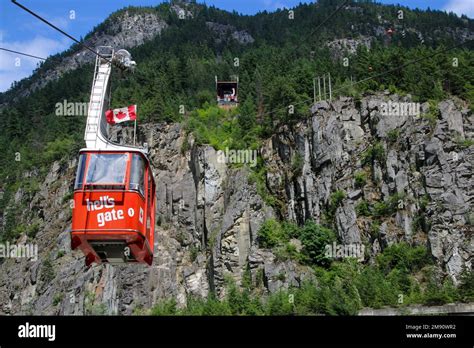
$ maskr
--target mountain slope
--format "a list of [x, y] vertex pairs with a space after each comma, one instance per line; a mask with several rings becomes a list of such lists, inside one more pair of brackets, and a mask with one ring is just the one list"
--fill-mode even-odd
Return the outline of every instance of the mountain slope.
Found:
[[[196, 297], [217, 298], [251, 303], [254, 308], [218, 308], [225, 314], [270, 314], [293, 313], [353, 314], [363, 307], [398, 306], [401, 293], [406, 304], [474, 301], [466, 289], [472, 276], [473, 189], [472, 184], [473, 147], [474, 57], [471, 44], [443, 53], [443, 46], [465, 42], [473, 37], [473, 21], [443, 13], [404, 10], [405, 20], [397, 20], [397, 7], [353, 2], [317, 34], [310, 35], [316, 24], [335, 10], [335, 2], [320, 1], [318, 5], [302, 5], [294, 9], [297, 20], [289, 20], [287, 10], [244, 17], [196, 4], [161, 5], [155, 8], [127, 8], [114, 14], [84, 39], [89, 44], [114, 44], [129, 47], [138, 65], [135, 75], [113, 81], [113, 106], [140, 104], [140, 142], [148, 142], [157, 183], [157, 230], [156, 255], [153, 266], [94, 266], [86, 270], [81, 253], [71, 252], [69, 235], [71, 211], [69, 206], [76, 164], [76, 151], [82, 144], [84, 117], [57, 117], [54, 112], [57, 101], [87, 101], [93, 67], [91, 57], [77, 47], [46, 62], [34, 75], [0, 96], [1, 110], [0, 203], [1, 241], [38, 244], [40, 256], [36, 261], [5, 259], [0, 265], [0, 312], [9, 314], [32, 313], [68, 314], [115, 313], [164, 313], [170, 299], [182, 307]], [[239, 74], [241, 107], [229, 114], [212, 106], [214, 75], [224, 78]], [[324, 244], [359, 244], [365, 246], [364, 262], [329, 260], [324, 254]], [[312, 77], [330, 71], [337, 91], [335, 101], [312, 104]], [[221, 163], [218, 151], [228, 149], [258, 150], [258, 163], [256, 167]], [[382, 114], [383, 102], [421, 102], [421, 117], [395, 117]], [[346, 81], [360, 81], [429, 54], [434, 57], [351, 87]], [[114, 127], [112, 138], [122, 141], [130, 140], [130, 128]], [[288, 307], [287, 295], [297, 293], [295, 307]], [[386, 28], [407, 31], [388, 38]], [[268, 308], [248, 298], [267, 298]], [[342, 66], [343, 57], [349, 57], [349, 68]], [[289, 104], [296, 106], [294, 115], [287, 112]], [[452, 65], [453, 57], [458, 59], [458, 67]], [[182, 10], [186, 19], [178, 19]]]

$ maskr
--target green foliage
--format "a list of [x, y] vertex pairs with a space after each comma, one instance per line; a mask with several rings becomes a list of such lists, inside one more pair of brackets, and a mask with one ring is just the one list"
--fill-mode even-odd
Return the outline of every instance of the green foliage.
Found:
[[13, 241], [17, 239], [19, 237], [26, 232], [26, 226], [23, 224], [19, 224], [13, 227], [8, 224], [4, 234], [2, 236], [5, 241]]
[[471, 112], [474, 112], [474, 84], [471, 82], [466, 82], [463, 89], [464, 91], [463, 96], [469, 103]]
[[379, 142], [377, 142], [370, 147], [363, 153], [361, 158], [363, 166], [364, 165], [373, 165], [374, 162], [377, 161], [381, 163], [386, 160], [385, 159], [385, 150], [383, 144]]
[[414, 217], [411, 228], [412, 226], [413, 231], [422, 231], [427, 233], [430, 229], [431, 225], [429, 221], [428, 220], [425, 209], [421, 208], [418, 212], [418, 214]]
[[391, 83], [388, 87], [389, 92], [392, 94], [396, 94], [401, 96], [405, 95], [404, 91], [401, 90], [394, 85], [392, 84]]
[[345, 192], [341, 190], [336, 190], [338, 191], [333, 192], [330, 197], [330, 204], [331, 206], [336, 207], [340, 206], [340, 205], [345, 198], [346, 196]]
[[152, 309], [150, 314], [152, 315], [159, 316], [163, 316], [176, 315], [177, 313], [177, 304], [175, 300], [171, 299], [172, 300], [168, 300], [162, 301], [156, 304]]
[[46, 284], [50, 283], [55, 277], [55, 273], [53, 265], [49, 255], [48, 256], [44, 261], [43, 261], [41, 269], [41, 280]]
[[74, 193], [73, 192], [69, 192], [67, 193], [62, 197], [61, 201], [63, 204], [71, 201], [73, 198]]
[[[354, 287], [350, 294], [352, 295], [341, 302], [345, 304], [337, 311], [327, 305], [337, 301], [330, 295], [326, 295], [325, 306], [328, 314], [352, 313], [362, 307], [380, 308], [384, 306], [404, 306], [417, 303], [436, 304], [451, 302], [459, 297], [458, 291], [452, 286], [452, 282], [446, 278], [442, 283], [436, 283], [432, 281], [426, 286], [427, 290], [423, 291], [421, 284], [413, 274], [425, 271], [432, 263], [425, 247], [410, 247], [405, 243], [391, 245], [381, 253], [373, 265], [365, 265], [359, 264], [353, 260], [346, 260], [342, 262], [334, 262], [329, 270], [318, 269], [318, 281], [324, 284], [324, 280], [329, 280], [330, 292], [334, 297], [337, 290], [335, 279], [339, 278], [339, 286], [348, 290]], [[341, 295], [337, 300], [344, 299]]]
[[281, 223], [282, 228], [284, 232], [285, 236], [287, 236], [287, 238], [297, 238], [297, 239], [301, 237], [302, 229], [297, 225], [291, 222], [285, 221]]
[[40, 223], [39, 222], [35, 222], [33, 223], [27, 227], [25, 233], [26, 231], [27, 236], [31, 238], [35, 238], [36, 234], [39, 232], [40, 227]]
[[238, 120], [237, 120], [240, 130], [241, 135], [244, 137], [255, 136], [255, 132], [259, 130], [256, 120], [256, 107], [252, 98], [246, 98], [238, 110]]
[[[306, 281], [299, 287], [279, 291], [262, 298], [259, 294], [250, 292], [250, 271], [246, 271], [241, 289], [231, 278], [226, 280], [226, 296], [220, 300], [211, 294], [205, 299], [190, 297], [185, 307], [178, 309], [175, 300], [159, 302], [150, 312], [154, 315], [316, 315], [355, 315], [362, 307], [380, 308], [386, 306], [398, 307], [413, 304], [442, 304], [459, 300], [472, 301], [473, 291], [473, 272], [464, 272], [460, 286], [457, 290], [448, 278], [438, 280], [433, 276], [431, 263], [426, 247], [412, 247], [402, 243], [390, 246], [381, 253], [374, 264], [362, 264], [353, 259], [333, 262], [329, 268], [315, 267], [316, 282]], [[429, 278], [427, 285], [420, 282], [416, 273], [426, 274], [420, 278]], [[277, 276], [281, 281], [286, 277], [284, 273]]]
[[369, 228], [369, 232], [371, 236], [373, 239], [377, 239], [379, 237], [380, 233], [380, 221], [376, 220], [374, 221], [372, 221]]
[[233, 117], [227, 111], [214, 106], [209, 106], [204, 109], [198, 109], [192, 112], [187, 121], [186, 128], [189, 132], [193, 132], [194, 135], [198, 144], [209, 144], [219, 150], [225, 150], [226, 148], [233, 148], [233, 128], [234, 130], [232, 119]]
[[297, 176], [301, 175], [303, 169], [304, 163], [304, 159], [302, 155], [298, 152], [296, 152], [293, 157], [292, 159], [291, 166], [293, 176], [297, 177]]
[[60, 159], [66, 155], [71, 149], [74, 142], [71, 138], [67, 138], [59, 139], [59, 138], [55, 140], [46, 144], [45, 149], [43, 155], [45, 160], [48, 162], [54, 161]]
[[364, 187], [366, 185], [367, 181], [367, 176], [365, 172], [361, 171], [354, 173], [355, 187], [360, 188]]
[[465, 215], [466, 220], [466, 224], [469, 226], [474, 226], [474, 212], [467, 212]]
[[199, 251], [199, 247], [198, 247], [194, 245], [193, 244], [190, 248], [190, 256], [191, 262], [194, 262], [196, 259], [198, 255]]
[[474, 272], [472, 272], [472, 270], [465, 269], [462, 273], [461, 275], [461, 279], [459, 287], [459, 296], [462, 301], [466, 302], [470, 302], [474, 301]]
[[[261, 247], [270, 248], [274, 248], [279, 247], [275, 251], [278, 258], [282, 260], [285, 259], [294, 259], [299, 260], [305, 263], [316, 265], [325, 266], [329, 265], [331, 260], [325, 256], [325, 247], [336, 240], [335, 233], [331, 230], [317, 224], [309, 219], [302, 228], [289, 222], [281, 223], [271, 218], [263, 223], [258, 232], [258, 242]], [[290, 238], [297, 238], [301, 241], [302, 247], [301, 254], [298, 253], [294, 245], [289, 244]]]
[[370, 216], [371, 212], [370, 211], [368, 202], [364, 200], [361, 201], [361, 202], [356, 205], [355, 210], [357, 215], [360, 216]]
[[342, 203], [346, 196], [346, 193], [342, 190], [337, 190], [331, 194], [329, 198], [328, 213], [330, 218], [334, 217], [336, 210]]
[[430, 201], [430, 199], [428, 195], [424, 195], [419, 201], [419, 209], [417, 215], [414, 217], [412, 225], [412, 229], [415, 231], [421, 231], [428, 232], [430, 228], [431, 225], [427, 217], [426, 208], [428, 205]]
[[39, 231], [41, 225], [40, 220], [35, 220], [29, 225], [21, 223], [17, 223], [17, 219], [13, 212], [18, 211], [18, 207], [14, 205], [13, 209], [9, 209], [5, 218], [4, 233], [0, 235], [0, 241], [4, 242], [8, 241], [13, 242], [22, 235], [26, 234], [30, 238], [34, 238]]
[[474, 145], [474, 139], [462, 139], [461, 137], [457, 137], [456, 136], [455, 141], [458, 147], [462, 148], [460, 149], [465, 149], [473, 145]]
[[430, 201], [431, 200], [429, 195], [426, 194], [420, 198], [419, 204], [421, 209], [426, 209]]
[[319, 270], [319, 278], [322, 284], [321, 292], [325, 301], [322, 305], [321, 311], [325, 314], [334, 315], [355, 315], [360, 308], [361, 310], [361, 300], [357, 289], [353, 281], [357, 271], [357, 266], [355, 261], [348, 261], [337, 263], [328, 271]]
[[431, 264], [431, 258], [426, 246], [420, 246], [412, 247], [405, 243], [401, 243], [397, 244], [394, 244], [388, 247], [376, 258], [380, 269], [387, 275], [392, 269], [398, 269], [411, 272], [419, 270], [426, 265]]
[[371, 205], [367, 201], [363, 200], [356, 206], [356, 213], [361, 216], [372, 216], [378, 218], [386, 216], [391, 216], [398, 210], [401, 203], [403, 204], [404, 195], [396, 193], [388, 198], [387, 201], [382, 201], [376, 202]]
[[400, 134], [400, 130], [398, 129], [394, 129], [387, 132], [387, 137], [389, 141], [389, 142], [394, 143], [398, 141]]
[[457, 302], [460, 298], [460, 292], [454, 285], [451, 279], [447, 277], [443, 280], [436, 277], [432, 269], [429, 267], [425, 273], [429, 280], [427, 285], [426, 290], [422, 299], [423, 303], [427, 305], [441, 305], [447, 303]]
[[225, 315], [232, 315], [231, 311], [230, 306], [227, 302], [218, 301], [212, 294], [205, 302], [197, 298], [191, 297], [188, 300], [185, 308], [179, 310], [177, 314], [184, 315], [196, 316]]
[[397, 209], [403, 209], [404, 205], [405, 195], [403, 192], [398, 194], [398, 192], [394, 194], [390, 196], [389, 195], [388, 201], [389, 209], [391, 214], [395, 213]]
[[338, 97], [338, 96], [351, 97], [357, 100], [361, 99], [362, 95], [362, 90], [358, 87], [359, 85], [352, 84], [350, 80], [346, 79], [340, 84], [333, 97], [335, 96]]
[[31, 197], [37, 192], [40, 190], [40, 184], [37, 179], [38, 178], [30, 178], [27, 180], [23, 180], [21, 184], [21, 186], [23, 189], [25, 193], [29, 194], [30, 198]]
[[379, 308], [388, 304], [395, 304], [397, 298], [398, 292], [397, 290], [386, 277], [386, 276], [375, 267], [368, 267], [363, 269], [359, 277], [357, 278], [355, 283], [362, 301], [363, 307]]
[[[427, 303], [436, 295], [448, 293], [452, 291], [450, 295], [443, 298], [448, 301], [456, 297], [456, 290], [451, 289], [448, 285], [438, 286], [434, 284], [430, 285], [430, 290], [422, 291], [421, 285], [414, 274], [421, 272], [433, 263], [425, 246], [420, 246], [412, 247], [404, 243], [395, 244], [385, 249], [376, 259], [376, 263], [372, 265], [364, 265], [358, 264], [355, 271], [350, 274], [349, 282], [354, 284], [357, 289], [357, 293], [360, 298], [361, 303], [363, 307], [379, 308], [386, 306], [403, 306], [416, 303]], [[449, 281], [445, 280], [445, 283], [449, 285]], [[331, 272], [336, 264], [334, 263]]]
[[380, 217], [390, 215], [392, 211], [390, 205], [386, 202], [380, 201], [382, 202], [378, 202], [374, 203], [373, 208], [373, 216], [378, 217]]
[[94, 292], [92, 291], [88, 291], [86, 290], [84, 298], [84, 310], [86, 315], [105, 315], [107, 311], [107, 306], [103, 303], [96, 303], [96, 297]]
[[247, 267], [244, 272], [242, 276], [242, 287], [245, 289], [250, 290], [254, 287], [252, 283], [252, 279], [250, 267], [248, 264]]
[[186, 153], [186, 152], [190, 150], [190, 144], [188, 138], [189, 137], [186, 137], [183, 142], [181, 147], [180, 152], [181, 155], [185, 155]]
[[272, 248], [278, 245], [283, 241], [287, 239], [281, 226], [277, 221], [273, 219], [269, 219], [264, 222], [260, 228], [257, 235], [258, 237], [258, 241], [260, 246], [266, 248]]
[[59, 305], [64, 298], [64, 294], [62, 293], [59, 293], [55, 294], [55, 295], [53, 299], [53, 306], [55, 306]]
[[301, 233], [302, 229], [297, 225], [293, 223], [289, 222], [284, 222], [279, 224], [282, 231], [282, 237], [277, 244], [275, 249], [273, 247], [273, 252], [278, 260], [283, 261], [290, 260], [302, 261], [304, 257], [297, 249], [296, 245], [290, 243], [290, 239], [297, 239], [301, 237]]
[[311, 264], [323, 266], [328, 266], [332, 260], [325, 256], [325, 247], [336, 240], [336, 235], [332, 230], [318, 225], [312, 221], [308, 220], [300, 233], [300, 238], [303, 246], [302, 253], [305, 260]]
[[435, 100], [430, 100], [429, 103], [429, 111], [421, 115], [423, 119], [429, 120], [428, 121], [428, 122], [432, 130], [435, 128], [437, 121], [440, 116], [440, 112], [437, 104]]
[[279, 246], [273, 250], [273, 252], [277, 260], [281, 261], [292, 260], [300, 261], [302, 260], [302, 256], [297, 250], [296, 246], [288, 242], [283, 245]]
[[253, 168], [248, 177], [249, 185], [255, 184], [257, 192], [264, 202], [278, 211], [282, 211], [284, 208], [284, 203], [274, 195], [270, 191], [267, 186], [266, 180], [267, 170], [263, 163], [261, 158], [258, 156], [257, 162], [257, 166]]
[[163, 301], [155, 305], [151, 310], [151, 315], [186, 315], [197, 316], [224, 315], [228, 316], [233, 315], [264, 315], [263, 304], [257, 297], [252, 297], [247, 289], [240, 290], [232, 280], [227, 280], [226, 297], [221, 300], [217, 299], [212, 292], [206, 299], [202, 299], [190, 296], [184, 308], [179, 308], [174, 300]]

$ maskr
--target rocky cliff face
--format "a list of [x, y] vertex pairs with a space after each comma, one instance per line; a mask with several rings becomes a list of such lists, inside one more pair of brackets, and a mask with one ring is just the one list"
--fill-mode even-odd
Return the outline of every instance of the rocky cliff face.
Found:
[[[342, 243], [364, 243], [369, 251], [367, 262], [384, 247], [401, 240], [428, 246], [440, 268], [456, 281], [463, 267], [472, 268], [473, 242], [473, 180], [474, 146], [463, 146], [463, 139], [473, 139], [474, 117], [460, 101], [448, 100], [439, 103], [439, 117], [383, 116], [381, 103], [390, 101], [408, 102], [410, 98], [386, 94], [366, 97], [359, 101], [341, 99], [332, 103], [320, 102], [313, 106], [311, 118], [293, 125], [280, 128], [259, 149], [267, 167], [266, 188], [282, 204], [269, 206], [258, 193], [246, 167], [235, 168], [219, 161], [217, 152], [210, 146], [197, 145], [179, 124], [148, 124], [141, 127], [139, 140], [148, 142], [157, 183], [157, 225], [154, 263], [151, 267], [140, 265], [121, 266], [95, 265], [86, 269], [82, 254], [70, 251], [71, 210], [69, 200], [75, 174], [76, 160], [55, 162], [38, 193], [31, 198], [20, 189], [14, 199], [29, 205], [23, 216], [23, 223], [39, 222], [39, 230], [35, 237], [24, 237], [18, 243], [37, 243], [39, 250], [39, 260], [5, 259], [0, 265], [0, 314], [131, 314], [146, 310], [162, 299], [174, 298], [182, 305], [189, 296], [206, 296], [211, 290], [223, 297], [225, 278], [231, 277], [240, 283], [245, 272], [267, 292], [298, 285], [305, 279], [312, 277], [311, 269], [289, 260], [280, 260], [272, 251], [258, 248], [257, 232], [262, 222], [271, 217], [280, 216], [301, 223], [310, 218], [318, 222], [325, 220], [331, 193], [344, 190], [344, 198], [334, 213], [334, 226]], [[397, 194], [396, 213], [381, 218], [375, 232], [371, 219], [356, 212], [357, 205], [364, 200], [370, 203], [388, 201]], [[364, 164], [365, 154], [376, 143], [385, 150], [369, 164]], [[365, 186], [356, 185], [354, 177], [358, 172], [366, 172], [368, 177]], [[127, 129], [115, 130], [114, 137], [125, 140], [131, 135]], [[421, 110], [428, 113], [428, 104], [422, 104]]]
[[[383, 103], [393, 102], [410, 103], [410, 97], [384, 95], [365, 98], [357, 105], [348, 99], [343, 99], [330, 105], [325, 102], [314, 105], [312, 119], [297, 125], [292, 130], [284, 128], [270, 140], [264, 154], [271, 168], [275, 168], [269, 181], [270, 188], [285, 198], [288, 217], [301, 223], [307, 219], [321, 220], [330, 195], [337, 190], [346, 192], [346, 197], [335, 213], [336, 228], [340, 239], [343, 243], [362, 243], [370, 245], [371, 257], [386, 246], [399, 241], [427, 245], [440, 266], [457, 282], [463, 267], [472, 269], [473, 235], [472, 166], [474, 162], [472, 146], [462, 146], [463, 139], [472, 139], [474, 117], [467, 110], [452, 100], [443, 101], [438, 105], [439, 113], [436, 118], [385, 115], [380, 108]], [[382, 219], [381, 224], [376, 231], [371, 230], [367, 219], [356, 214], [355, 206], [363, 200], [370, 202], [381, 201], [388, 202], [393, 197], [397, 197], [397, 210], [394, 216]], [[377, 159], [368, 167], [362, 163], [368, 147], [376, 141], [383, 150], [384, 155]], [[286, 163], [290, 163], [297, 153], [304, 159], [301, 175], [289, 176]], [[355, 173], [369, 171], [367, 184], [361, 188], [356, 186]], [[422, 114], [428, 112], [429, 107], [427, 103], [420, 106]]]
[[253, 37], [245, 30], [237, 30], [233, 25], [228, 25], [212, 22], [206, 22], [206, 26], [214, 32], [216, 37], [216, 42], [221, 43], [225, 41], [228, 41], [229, 37], [237, 41], [238, 43], [243, 45], [251, 43], [255, 41]]
[[[94, 49], [99, 46], [110, 46], [116, 49], [126, 48], [131, 48], [140, 45], [158, 35], [169, 25], [155, 13], [138, 13], [132, 14], [127, 11], [114, 18], [104, 31], [95, 31], [89, 38], [84, 41], [84, 45]], [[79, 50], [63, 58], [60, 63], [56, 65], [52, 68], [42, 72], [39, 78], [30, 87], [23, 90], [19, 93], [17, 97], [23, 97], [28, 95], [33, 91], [43, 87], [51, 81], [56, 80], [69, 71], [76, 69], [83, 64], [92, 63], [95, 61], [95, 55], [85, 48], [81, 47]]]

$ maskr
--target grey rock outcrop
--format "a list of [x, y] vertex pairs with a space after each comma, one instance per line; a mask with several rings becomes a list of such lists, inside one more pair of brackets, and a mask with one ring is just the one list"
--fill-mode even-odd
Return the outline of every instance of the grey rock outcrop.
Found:
[[243, 44], [243, 45], [252, 43], [256, 40], [245, 30], [237, 30], [234, 26], [222, 24], [214, 22], [206, 22], [206, 26], [213, 31], [216, 35], [216, 42], [220, 43], [227, 40], [231, 38], [235, 39], [238, 43]]
[[373, 37], [361, 37], [357, 39], [350, 39], [344, 38], [331, 41], [326, 44], [330, 50], [332, 55], [335, 59], [341, 58], [345, 54], [351, 55], [356, 53], [359, 47], [365, 47], [366, 49], [370, 49], [372, 45]]

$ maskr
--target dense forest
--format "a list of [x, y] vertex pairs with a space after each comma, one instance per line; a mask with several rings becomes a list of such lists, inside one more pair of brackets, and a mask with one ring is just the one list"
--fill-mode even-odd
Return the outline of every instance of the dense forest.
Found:
[[[397, 6], [382, 6], [369, 1], [354, 1], [331, 18], [327, 25], [317, 27], [336, 10], [341, 1], [320, 0], [317, 4], [302, 4], [294, 9], [294, 21], [287, 10], [245, 16], [197, 4], [189, 5], [194, 17], [183, 20], [165, 4], [150, 8], [130, 7], [116, 12], [83, 39], [87, 40], [94, 33], [108, 32], [110, 23], [125, 11], [130, 13], [147, 11], [159, 14], [170, 26], [157, 37], [129, 50], [137, 64], [136, 73], [123, 77], [114, 71], [112, 87], [112, 108], [137, 103], [140, 123], [183, 122], [199, 143], [206, 143], [218, 148], [257, 148], [281, 123], [290, 125], [310, 115], [309, 109], [313, 102], [313, 77], [331, 73], [335, 98], [346, 95], [359, 100], [364, 94], [387, 90], [393, 93], [412, 95], [416, 102], [438, 101], [451, 95], [462, 99], [474, 110], [474, 43], [458, 35], [464, 31], [474, 33], [474, 20], [438, 11], [420, 11]], [[67, 51], [46, 60], [31, 78], [16, 83], [10, 90], [0, 95], [0, 190], [0, 209], [7, 217], [1, 240], [13, 239], [21, 232], [15, 222], [14, 209], [5, 207], [20, 185], [30, 196], [40, 189], [39, 185], [52, 162], [74, 156], [81, 147], [85, 118], [80, 116], [62, 117], [55, 115], [55, 104], [63, 101], [88, 102], [94, 66], [86, 64], [24, 97], [18, 98], [18, 94], [64, 57], [81, 49], [77, 44]], [[302, 286], [300, 299], [306, 299], [308, 303], [296, 303], [302, 310], [287, 305], [276, 295], [265, 304], [249, 302], [245, 294], [230, 292], [227, 302], [190, 303], [188, 314], [256, 314], [274, 314], [303, 313], [313, 306], [314, 312], [333, 313], [352, 313], [361, 306], [396, 305], [396, 289], [403, 288], [412, 296], [411, 302], [440, 303], [470, 297], [468, 285], [456, 291], [448, 282], [440, 289], [422, 291], [411, 283], [407, 274], [430, 264], [425, 252], [402, 245], [388, 250], [378, 258], [377, 263], [363, 270], [362, 277], [355, 270], [359, 265], [348, 264], [318, 271], [325, 282], [320, 290]], [[229, 112], [215, 107], [214, 76], [225, 79], [239, 76], [239, 107]], [[249, 33], [255, 40], [242, 45], [228, 33], [224, 40], [216, 40], [216, 33], [206, 22], [221, 23]], [[327, 43], [337, 39], [360, 39], [371, 36], [370, 48], [360, 44], [355, 53], [334, 54]], [[168, 314], [178, 312], [171, 301], [155, 308], [155, 314]], [[353, 303], [347, 292], [340, 290], [347, 286], [363, 295], [364, 303]], [[265, 236], [265, 228], [260, 232], [262, 244], [268, 240], [276, 247], [285, 237]], [[343, 282], [337, 285], [331, 282], [335, 274], [342, 274]], [[306, 256], [305, 263], [325, 266], [318, 261]], [[300, 229], [304, 234], [305, 228], [293, 226], [291, 232]], [[384, 33], [387, 28], [394, 28], [394, 34]], [[290, 105], [295, 107], [295, 113], [287, 112]], [[341, 298], [330, 297], [329, 293], [340, 294]]]

